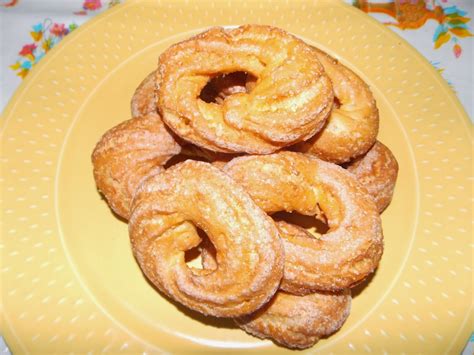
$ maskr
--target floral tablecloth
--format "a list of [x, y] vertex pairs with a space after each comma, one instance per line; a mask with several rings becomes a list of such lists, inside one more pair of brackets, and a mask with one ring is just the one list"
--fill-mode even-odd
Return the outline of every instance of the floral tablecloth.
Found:
[[[471, 16], [474, 12], [474, 0], [344, 0], [375, 18], [405, 39], [427, 58], [446, 80], [458, 96], [469, 116], [473, 119], [473, 84], [474, 48]], [[0, 111], [5, 107], [16, 88], [42, 58], [66, 36], [91, 18], [126, 0], [0, 0], [0, 37], [1, 51], [0, 70], [1, 74]], [[464, 352], [472, 354], [472, 340]], [[0, 336], [0, 351], [7, 351]]]

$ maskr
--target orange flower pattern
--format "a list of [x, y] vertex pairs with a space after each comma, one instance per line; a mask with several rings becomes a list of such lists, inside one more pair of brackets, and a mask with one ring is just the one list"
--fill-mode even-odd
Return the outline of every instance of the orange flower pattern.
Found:
[[355, 0], [353, 4], [365, 12], [370, 13], [378, 13], [385, 14], [393, 18], [396, 21], [383, 23], [388, 26], [394, 26], [404, 30], [412, 30], [421, 28], [427, 21], [432, 20], [437, 21], [438, 25], [433, 35], [434, 49], [437, 49], [448, 43], [452, 43], [452, 48], [455, 58], [459, 58], [462, 53], [462, 48], [459, 42], [460, 38], [473, 37], [468, 24], [471, 19], [466, 16], [467, 12], [459, 8], [455, 5], [447, 6], [443, 6], [444, 1], [441, 3], [435, 0], [393, 0], [385, 2], [378, 2], [366, 0]]

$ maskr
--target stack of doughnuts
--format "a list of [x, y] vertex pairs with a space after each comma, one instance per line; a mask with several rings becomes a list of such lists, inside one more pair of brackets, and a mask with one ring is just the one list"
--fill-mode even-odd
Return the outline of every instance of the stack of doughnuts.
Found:
[[[352, 71], [327, 54], [281, 29], [258, 25], [247, 25], [232, 29], [214, 28], [170, 47], [159, 56], [158, 68], [144, 79], [134, 93], [131, 104], [132, 118], [106, 131], [92, 153], [95, 182], [113, 212], [128, 222], [132, 251], [143, 273], [160, 291], [189, 308], [207, 315], [232, 318], [246, 332], [290, 348], [307, 348], [340, 329], [350, 313], [351, 288], [365, 280], [377, 268], [383, 252], [383, 236], [380, 215], [391, 201], [398, 170], [397, 161], [389, 149], [377, 140], [379, 117], [374, 97], [367, 84]], [[277, 217], [282, 211], [311, 217], [327, 225], [327, 233], [319, 233]], [[194, 247], [200, 249], [202, 267], [192, 267], [186, 261], [186, 252]]]

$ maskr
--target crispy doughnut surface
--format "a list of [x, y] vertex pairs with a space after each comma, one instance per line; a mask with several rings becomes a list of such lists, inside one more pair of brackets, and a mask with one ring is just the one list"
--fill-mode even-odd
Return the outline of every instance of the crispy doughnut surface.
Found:
[[300, 296], [294, 295], [279, 291], [269, 303], [253, 314], [236, 319], [236, 323], [247, 332], [260, 338], [269, 338], [286, 347], [303, 349], [310, 347], [317, 343], [320, 338], [330, 335], [340, 329], [350, 313], [351, 301], [350, 290], [345, 290], [338, 293], [325, 293], [321, 292]]
[[355, 175], [358, 181], [367, 189], [369, 193], [374, 199], [379, 213], [383, 212], [390, 203], [392, 199], [398, 173], [398, 163], [390, 149], [380, 142], [378, 140], [367, 153], [351, 162], [346, 168], [350, 172]]
[[[132, 117], [137, 117], [144, 116], [150, 113], [157, 113], [156, 76], [156, 70], [147, 75], [136, 89], [132, 98], [131, 105], [131, 109]], [[239, 75], [231, 75], [218, 78], [212, 82], [207, 93], [209, 101], [215, 99], [220, 102], [227, 96], [237, 92], [244, 92], [246, 83], [241, 72]], [[181, 150], [180, 154], [187, 157], [201, 159], [211, 162], [229, 161], [234, 155], [215, 152], [193, 145], [183, 140], [178, 136], [172, 135], [176, 142], [181, 146]], [[164, 125], [162, 122], [160, 125]]]
[[[141, 184], [133, 200], [129, 229], [133, 252], [143, 272], [154, 285], [169, 296], [190, 308], [205, 314], [221, 317], [235, 317], [253, 312], [269, 300], [277, 290], [283, 274], [283, 248], [274, 222], [256, 205], [245, 191], [223, 172], [207, 163], [189, 160], [171, 167], [164, 172], [150, 177]], [[217, 269], [197, 269], [188, 267], [185, 261], [185, 251], [198, 246], [201, 241], [196, 228], [205, 231], [216, 250]]]
[[92, 154], [93, 172], [97, 188], [103, 194], [112, 210], [124, 219], [129, 219], [131, 201], [137, 187], [142, 180], [148, 176], [159, 172], [163, 170], [162, 166], [173, 156], [180, 153], [181, 148], [166, 128], [158, 114], [154, 112], [125, 121], [105, 133], [97, 144]]
[[235, 158], [226, 165], [223, 170], [248, 192], [258, 206], [268, 213], [280, 211], [297, 212], [304, 215], [317, 216], [323, 214], [329, 227], [328, 232], [319, 238], [303, 238], [298, 235], [285, 237], [285, 271], [281, 286], [283, 290], [296, 294], [307, 294], [317, 290], [336, 291], [353, 286], [366, 278], [377, 267], [383, 251], [383, 238], [380, 218], [373, 200], [351, 174], [337, 165], [322, 161], [311, 155], [291, 152], [282, 152], [263, 156], [247, 156]]
[[131, 104], [131, 109], [132, 117], [137, 117], [145, 115], [149, 113], [157, 113], [157, 109], [156, 82], [155, 80], [156, 76], [156, 71], [153, 71], [142, 81], [135, 91], [132, 97]]
[[92, 159], [94, 170], [94, 176], [98, 190], [103, 194], [112, 210], [121, 217], [127, 220], [129, 217], [131, 200], [138, 185], [144, 178], [164, 170], [163, 166], [173, 157], [179, 154], [188, 157], [224, 163], [233, 156], [214, 152], [185, 143], [170, 132], [157, 112], [156, 104], [155, 83], [156, 70], [147, 76], [136, 89], [131, 102], [132, 119], [123, 122], [106, 132], [96, 146], [92, 155]]
[[[292, 295], [278, 290], [274, 297], [264, 306], [252, 314], [236, 319], [236, 323], [247, 332], [260, 338], [269, 338], [281, 345], [291, 348], [307, 348], [313, 346], [320, 338], [331, 334], [340, 329], [350, 313], [351, 299], [350, 289], [347, 289], [337, 293], [328, 293], [320, 292], [302, 296]], [[314, 238], [303, 228], [279, 220], [276, 224], [282, 237], [298, 235], [303, 238]], [[216, 252], [213, 245], [206, 239], [201, 246], [202, 260], [203, 267], [210, 269], [216, 269]]]
[[310, 139], [295, 146], [295, 150], [313, 154], [324, 160], [336, 163], [344, 163], [367, 152], [375, 142], [378, 133], [379, 121], [378, 111], [375, 100], [371, 91], [367, 84], [351, 70], [321, 50], [314, 48], [315, 55], [322, 64], [332, 83], [336, 102], [324, 128]]
[[[280, 29], [258, 25], [247, 25], [233, 29], [213, 28], [187, 40], [172, 46], [160, 56], [157, 76], [158, 90], [158, 106], [164, 120], [177, 135], [197, 145], [213, 151], [225, 152], [270, 153], [280, 148], [309, 138], [322, 127], [332, 106], [333, 94], [331, 83], [322, 66], [309, 45]], [[202, 90], [213, 77], [236, 72], [244, 72], [256, 78], [256, 82], [249, 86], [245, 92], [237, 91], [224, 98], [221, 104], [200, 99]]]

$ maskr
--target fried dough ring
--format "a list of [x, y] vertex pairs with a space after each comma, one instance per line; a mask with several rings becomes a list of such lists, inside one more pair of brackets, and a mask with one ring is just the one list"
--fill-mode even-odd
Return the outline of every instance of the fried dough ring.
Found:
[[[132, 117], [138, 117], [147, 115], [149, 113], [157, 113], [156, 78], [156, 69], [145, 77], [135, 91], [131, 101], [131, 109]], [[236, 156], [235, 155], [219, 153], [195, 146], [184, 141], [179, 137], [172, 135], [176, 142], [181, 146], [181, 150], [180, 154], [187, 157], [201, 159], [211, 162], [225, 162]], [[228, 76], [214, 82], [214, 87], [212, 87], [212, 94], [216, 94], [216, 100], [222, 102], [223, 98], [233, 93], [245, 91], [245, 83], [241, 77]], [[159, 124], [164, 126], [164, 123]]]
[[97, 144], [92, 155], [92, 161], [94, 169], [94, 177], [98, 190], [103, 194], [112, 210], [123, 219], [129, 219], [131, 201], [137, 187], [147, 176], [155, 174], [163, 170], [163, 165], [172, 157], [180, 153], [181, 147], [167, 130], [158, 114], [150, 113], [146, 115], [134, 118], [121, 123], [105, 133]]
[[137, 117], [145, 115], [149, 113], [157, 113], [157, 109], [156, 80], [155, 82], [156, 74], [156, 70], [147, 75], [147, 76], [140, 84], [135, 91], [132, 97], [131, 104], [131, 109], [132, 117]]
[[375, 142], [378, 133], [379, 121], [378, 111], [372, 92], [366, 83], [352, 71], [321, 50], [314, 48], [314, 53], [321, 63], [332, 82], [334, 92], [337, 102], [334, 106], [325, 126], [312, 138], [295, 146], [296, 151], [311, 153], [323, 160], [340, 164], [346, 162], [367, 152]]
[[218, 162], [222, 165], [233, 157], [225, 154], [212, 152], [192, 145], [186, 144], [167, 129], [157, 111], [155, 89], [155, 79], [156, 71], [152, 71], [140, 84], [135, 91], [131, 103], [132, 119], [119, 124], [105, 133], [97, 144], [92, 155], [92, 160], [94, 168], [94, 177], [99, 191], [103, 194], [112, 210], [127, 221], [129, 217], [131, 200], [139, 183], [147, 177], [164, 170], [163, 166], [173, 157], [179, 154], [188, 157]]
[[329, 231], [318, 239], [301, 238], [297, 236], [285, 239], [285, 272], [281, 288], [293, 294], [306, 294], [316, 290], [335, 291], [351, 287], [365, 279], [377, 266], [383, 251], [383, 238], [380, 219], [373, 200], [351, 174], [339, 166], [322, 161], [313, 156], [294, 152], [282, 152], [264, 156], [248, 156], [235, 158], [222, 169], [245, 189], [259, 206], [269, 214], [279, 211], [298, 212], [304, 215], [315, 216], [322, 211], [327, 219]]
[[[278, 288], [283, 272], [283, 248], [275, 224], [252, 200], [242, 188], [223, 172], [207, 163], [188, 160], [149, 178], [141, 184], [134, 197], [129, 225], [130, 238], [134, 254], [141, 268], [150, 281], [164, 293], [188, 307], [205, 314], [221, 317], [236, 317], [255, 311], [270, 299]], [[195, 226], [199, 227], [207, 234], [217, 251], [217, 266], [216, 270], [192, 269], [186, 265], [184, 255], [185, 251], [197, 246], [201, 240]]]
[[127, 221], [130, 213], [130, 206], [134, 193], [140, 182], [148, 176], [153, 175], [164, 170], [163, 166], [174, 156], [182, 154], [188, 157], [200, 158], [218, 162], [222, 165], [232, 157], [230, 156], [205, 150], [188, 144], [182, 147], [184, 143], [172, 134], [164, 124], [156, 110], [156, 98], [154, 89], [156, 72], [154, 71], [147, 76], [136, 89], [131, 102], [132, 119], [123, 122], [106, 132], [96, 146], [92, 155], [92, 160], [94, 168], [94, 176], [98, 190], [102, 193], [112, 210]]
[[236, 323], [247, 332], [259, 338], [269, 338], [286, 347], [304, 349], [312, 346], [317, 343], [320, 338], [330, 335], [340, 329], [350, 313], [351, 300], [350, 291], [347, 289], [339, 293], [314, 293], [303, 296], [294, 295], [279, 291], [269, 303], [253, 314], [236, 319]]
[[379, 213], [382, 213], [390, 203], [392, 199], [398, 173], [398, 162], [388, 147], [377, 141], [367, 153], [351, 162], [346, 167], [348, 171], [355, 175], [358, 181], [367, 189], [369, 193], [374, 199]]
[[[278, 290], [274, 297], [264, 306], [250, 315], [235, 319], [236, 323], [247, 332], [260, 338], [269, 338], [282, 345], [291, 348], [307, 348], [312, 346], [321, 338], [329, 335], [340, 329], [350, 313], [351, 299], [350, 289], [346, 289], [339, 293], [315, 293], [303, 296], [292, 295]], [[276, 224], [282, 237], [286, 236], [290, 238], [295, 235], [305, 238], [313, 238], [305, 229], [280, 220]], [[215, 249], [207, 240], [201, 245], [203, 267], [210, 269], [216, 269]]]
[[[332, 106], [333, 94], [330, 81], [310, 46], [281, 29], [258, 25], [247, 25], [232, 29], [214, 28], [170, 47], [159, 57], [158, 92], [158, 107], [166, 124], [179, 136], [197, 145], [213, 151], [224, 152], [271, 153], [282, 147], [307, 139], [313, 135], [322, 127]], [[252, 90], [246, 93], [238, 92], [226, 97], [221, 105], [205, 102], [199, 98], [202, 90], [211, 78], [232, 72], [247, 72], [258, 79]]]

